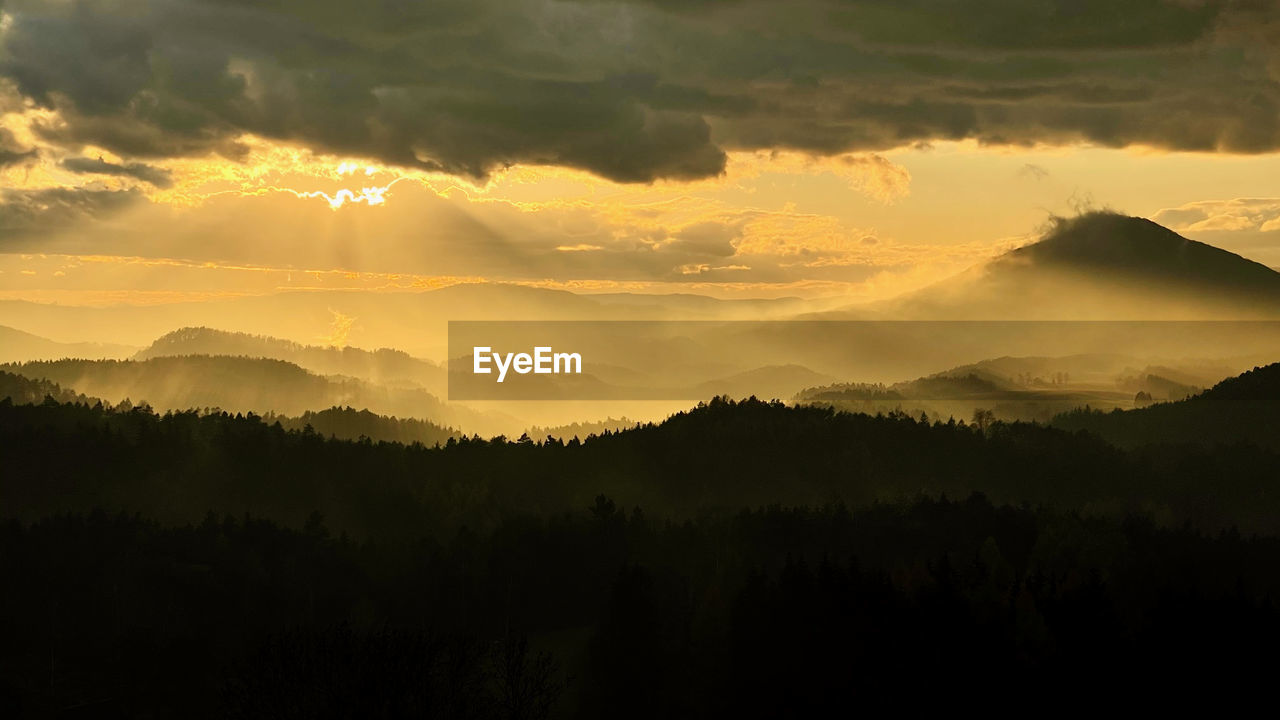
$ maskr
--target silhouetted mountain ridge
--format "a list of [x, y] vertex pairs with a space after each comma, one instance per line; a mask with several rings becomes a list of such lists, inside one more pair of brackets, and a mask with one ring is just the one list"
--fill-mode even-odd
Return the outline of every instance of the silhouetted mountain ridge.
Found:
[[1280, 362], [1262, 367], [1257, 367], [1252, 370], [1224, 380], [1195, 398], [1190, 398], [1185, 402], [1192, 403], [1219, 402], [1261, 402], [1275, 405], [1280, 409]]

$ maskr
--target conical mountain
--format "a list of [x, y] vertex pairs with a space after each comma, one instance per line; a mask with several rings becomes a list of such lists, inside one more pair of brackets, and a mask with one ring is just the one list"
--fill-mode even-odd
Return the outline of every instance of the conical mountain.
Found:
[[1036, 242], [1016, 249], [954, 277], [885, 304], [882, 310], [892, 317], [952, 319], [1280, 319], [1280, 273], [1231, 252], [1184, 237], [1149, 220], [1098, 211], [1069, 219], [1060, 219]]

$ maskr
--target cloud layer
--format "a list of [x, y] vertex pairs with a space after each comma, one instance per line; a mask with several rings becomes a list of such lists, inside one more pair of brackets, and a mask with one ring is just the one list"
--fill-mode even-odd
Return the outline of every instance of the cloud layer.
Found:
[[101, 158], [72, 157], [64, 159], [60, 163], [61, 167], [72, 172], [82, 174], [93, 174], [129, 177], [146, 182], [157, 187], [164, 188], [171, 186], [172, 181], [168, 171], [137, 162], [121, 164], [108, 162]]
[[[132, 162], [214, 153], [235, 159], [246, 151], [239, 138], [248, 133], [332, 153], [476, 177], [513, 164], [567, 165], [623, 182], [701, 178], [723, 172], [727, 151], [792, 149], [824, 154], [879, 150], [935, 140], [971, 138], [990, 143], [1074, 143], [1250, 153], [1280, 148], [1280, 13], [1276, 3], [1239, 0], [805, 0], [600, 1], [520, 0], [392, 0], [356, 5], [340, 0], [4, 0], [0, 7], [0, 71], [26, 103], [47, 110], [35, 128], [41, 138], [74, 153], [90, 145], [126, 159], [114, 171], [155, 183], [161, 176], [136, 174]], [[25, 149], [7, 148], [0, 163]]]
[[[812, 286], [820, 292], [844, 292], [881, 276], [927, 271], [946, 274], [989, 257], [995, 250], [987, 243], [949, 246], [909, 245], [876, 236], [871, 229], [852, 227], [832, 217], [795, 211], [746, 208], [681, 194], [656, 204], [594, 204], [575, 200], [526, 203], [470, 197], [458, 191], [442, 195], [419, 183], [401, 183], [386, 206], [354, 205], [333, 213], [310, 204], [302, 207], [290, 192], [218, 196], [196, 207], [180, 208], [152, 201], [135, 191], [72, 189], [6, 192], [0, 204], [0, 252], [179, 259], [196, 265], [293, 269], [298, 284], [309, 285], [310, 271], [340, 269], [354, 273], [403, 274], [410, 287], [421, 277], [437, 276], [612, 285], [634, 283], [653, 287], [687, 283], [726, 285]], [[23, 285], [49, 289], [48, 279], [42, 276]], [[91, 268], [75, 273], [88, 281]]]

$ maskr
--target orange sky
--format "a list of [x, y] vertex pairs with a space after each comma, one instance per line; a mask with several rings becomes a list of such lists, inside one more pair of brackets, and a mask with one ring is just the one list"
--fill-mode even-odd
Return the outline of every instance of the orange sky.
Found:
[[[725, 296], [831, 295], [872, 298], [896, 294], [952, 273], [1031, 238], [1051, 213], [1066, 214], [1089, 204], [1139, 214], [1264, 262], [1280, 265], [1280, 163], [1274, 156], [1221, 156], [1081, 148], [1011, 149], [954, 143], [919, 149], [819, 158], [797, 153], [731, 155], [725, 175], [704, 180], [619, 184], [576, 169], [515, 166], [480, 184], [438, 173], [406, 170], [249, 139], [254, 151], [245, 162], [213, 158], [167, 162], [173, 185], [160, 189], [126, 178], [83, 178], [47, 163], [3, 173], [10, 188], [136, 189], [140, 197], [107, 217], [79, 216], [0, 258], [0, 296], [75, 303], [138, 302], [303, 288], [422, 289], [481, 279], [581, 290], [692, 291]], [[100, 149], [97, 155], [114, 164], [123, 161]]]

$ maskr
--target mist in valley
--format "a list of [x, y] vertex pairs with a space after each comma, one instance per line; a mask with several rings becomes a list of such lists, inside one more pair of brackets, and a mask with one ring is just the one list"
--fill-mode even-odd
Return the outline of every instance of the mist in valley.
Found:
[[[1186, 240], [1147, 221], [1098, 213], [1056, 222], [1038, 242], [888, 304], [831, 310], [831, 299], [719, 300], [688, 295], [584, 294], [496, 284], [461, 285], [418, 293], [288, 293], [205, 303], [89, 308], [0, 301], [0, 321], [22, 326], [4, 329], [6, 370], [112, 403], [145, 403], [161, 411], [207, 408], [288, 416], [339, 408], [424, 421], [465, 434], [518, 436], [526, 431], [622, 418], [650, 423], [712, 396], [757, 397], [857, 411], [966, 418], [979, 408], [993, 411], [1000, 420], [1045, 420], [1078, 407], [1126, 409], [1184, 397], [1280, 355], [1280, 274], [1229, 253]], [[470, 382], [471, 346], [496, 342], [517, 351], [541, 344], [580, 352], [587, 360], [582, 376], [563, 378], [514, 377], [503, 386], [458, 385], [450, 399], [450, 383]], [[365, 349], [351, 343], [357, 337], [374, 343]]]

